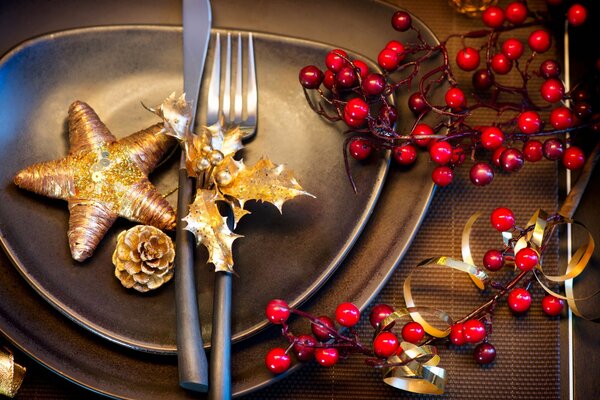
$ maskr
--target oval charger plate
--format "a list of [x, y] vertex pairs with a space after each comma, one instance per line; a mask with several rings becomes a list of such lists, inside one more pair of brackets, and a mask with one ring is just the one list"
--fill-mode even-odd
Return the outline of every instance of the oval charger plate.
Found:
[[[27, 281], [47, 300], [72, 319], [109, 340], [140, 350], [173, 354], [176, 350], [174, 284], [144, 295], [124, 288], [114, 276], [111, 259], [118, 233], [135, 224], [120, 219], [104, 238], [91, 258], [80, 264], [71, 258], [67, 240], [68, 211], [65, 202], [42, 197], [17, 188], [10, 182], [17, 171], [36, 162], [62, 158], [68, 151], [65, 128], [66, 109], [73, 100], [83, 100], [93, 107], [116, 137], [120, 138], [158, 122], [156, 117], [141, 106], [140, 100], [149, 105], [159, 104], [171, 91], [181, 88], [181, 29], [174, 27], [99, 27], [61, 32], [29, 41], [7, 55], [0, 65], [0, 75], [6, 83], [0, 99], [0, 121], [13, 126], [0, 134], [0, 156], [4, 165], [0, 174], [0, 212], [2, 244]], [[271, 204], [248, 204], [251, 214], [241, 221], [235, 232], [245, 236], [234, 243], [235, 268], [240, 277], [234, 279], [233, 322], [234, 340], [250, 335], [266, 323], [260, 310], [271, 298], [282, 295], [293, 304], [299, 304], [318, 288], [340, 263], [366, 223], [382, 187], [388, 163], [385, 158], [356, 169], [354, 176], [361, 190], [356, 196], [350, 187], [339, 155], [341, 126], [332, 124], [325, 125], [316, 117], [310, 117], [302, 91], [297, 81], [298, 65], [306, 58], [322, 58], [328, 52], [325, 45], [262, 34], [254, 34], [259, 100], [258, 134], [241, 153], [247, 166], [264, 156], [293, 170], [303, 187], [318, 198], [300, 197], [285, 204], [283, 215]], [[196, 253], [197, 285], [203, 333], [208, 343], [211, 328], [213, 265], [206, 265], [207, 253], [200, 245]], [[160, 192], [167, 193], [177, 187], [178, 157], [173, 157], [150, 177]], [[177, 196], [171, 195], [171, 203], [175, 206]], [[17, 107], [15, 98], [24, 99]]]
[[[119, 398], [187, 398], [196, 397], [178, 386], [176, 357], [155, 355], [125, 349], [78, 327], [45, 302], [21, 278], [4, 257], [0, 261], [5, 273], [0, 274], [0, 331], [22, 350], [60, 375], [94, 391]], [[431, 166], [423, 157], [407, 172], [394, 167], [376, 207], [362, 234], [349, 251], [340, 268], [337, 269], [305, 305], [306, 310], [317, 313], [333, 308], [341, 301], [353, 301], [362, 308], [377, 294], [405, 252], [423, 216], [434, 189], [430, 179]], [[336, 47], [357, 49], [374, 59], [381, 45], [376, 39], [389, 37], [387, 22], [394, 8], [379, 2], [351, 1], [265, 1], [270, 13], [264, 13], [264, 7], [249, 7], [246, 1], [213, 2], [216, 26], [235, 27], [243, 30], [263, 30], [281, 37], [282, 34], [308, 39], [303, 43], [325, 41], [335, 43]], [[264, 369], [264, 354], [272, 347], [281, 346], [278, 329], [273, 327], [233, 346], [232, 370], [235, 395], [247, 393], [277, 380]], [[140, 100], [140, 90], [155, 90], [143, 87], [137, 90], [131, 76], [123, 76], [121, 87], [112, 89], [119, 93], [118, 101], [109, 94], [103, 93], [101, 84], [88, 80], [89, 87], [64, 87], [75, 97], [79, 89], [97, 96], [85, 99], [93, 106], [105, 96], [111, 97], [106, 110], [96, 110], [119, 138], [144, 126], [149, 116], [132, 105]], [[333, 136], [337, 145], [332, 150], [315, 149], [323, 158], [338, 160], [340, 186], [325, 190], [345, 190], [344, 200], [332, 207], [347, 208], [358, 200], [351, 191], [341, 162], [341, 138], [338, 132], [329, 131], [329, 126], [309, 111], [305, 104], [296, 110], [299, 119], [315, 119], [315, 129], [325, 135]], [[289, 233], [313, 222], [309, 219], [315, 216], [302, 207], [323, 200], [299, 199], [285, 206], [284, 217], [272, 213], [268, 207], [257, 206], [254, 212], [265, 216], [269, 222], [258, 222], [260, 229], [288, 229], [286, 226], [276, 228], [277, 218], [285, 218], [285, 211], [297, 218], [286, 223], [293, 226]], [[65, 230], [55, 232], [49, 241], [66, 232], [66, 205], [29, 195], [3, 182], [2, 190], [20, 197], [34, 212], [41, 204], [44, 212], [61, 221]], [[56, 124], [64, 124], [64, 98], [31, 97], [17, 94], [10, 102], [3, 98], [6, 107], [54, 107]], [[65, 156], [66, 142], [51, 155], [40, 146], [29, 149], [19, 134], [7, 140], [11, 146], [20, 146], [34, 154], [24, 153], [12, 157], [22, 160], [20, 166], [38, 160], [40, 155], [48, 159]], [[112, 265], [68, 264], [58, 266], [63, 277], [70, 279], [83, 271], [101, 280], [111, 277]], [[154, 306], [170, 288], [158, 294], [140, 297], [125, 291], [128, 301], [139, 299], [138, 318], [163, 318]], [[310, 53], [299, 56], [299, 65], [294, 65], [293, 84], [286, 91], [280, 81], [276, 91], [287, 101], [301, 91], [296, 83], [298, 67], [310, 63], [322, 63], [322, 56]], [[53, 249], [43, 260], [64, 256], [69, 248], [41, 243], [38, 249], [28, 240], [28, 254]], [[237, 296], [249, 289], [244, 279], [255, 273], [251, 264], [238, 262]], [[270, 263], [269, 278], [257, 285], [259, 292], [270, 286], [273, 275], [284, 274], [285, 264]], [[360, 168], [354, 164], [355, 177], [359, 183], [359, 195], [367, 190], [360, 175], [382, 166], [370, 164]], [[48, 142], [56, 141], [57, 132], [45, 133], [33, 116], [28, 116], [27, 125], [38, 125], [38, 131]], [[309, 185], [293, 160], [280, 160], [268, 153], [277, 162], [285, 161], [295, 168], [306, 189], [321, 197], [322, 195]], [[350, 35], [339, 28], [348, 21], [361, 21], [365, 29], [353, 29]], [[416, 18], [414, 23], [421, 29], [427, 42], [435, 42], [433, 34]], [[265, 299], [287, 296], [286, 288], [274, 287]], [[247, 306], [261, 319], [265, 300]], [[260, 233], [252, 231], [252, 222], [245, 226], [246, 241], [254, 239]], [[119, 102], [131, 102], [127, 117], [119, 114]], [[109, 313], [113, 326], [117, 326], [120, 303]], [[289, 120], [276, 123], [283, 136], [290, 130]], [[4, 128], [12, 129], [25, 122], [10, 117]], [[198, 279], [212, 282], [212, 276], [206, 267]], [[156, 179], [162, 171], [152, 178], [166, 191], [168, 179]], [[97, 252], [111, 253], [106, 237]], [[148, 68], [143, 59], [136, 61], [136, 71]], [[116, 31], [124, 29], [135, 35], [143, 28], [114, 28]], [[252, 158], [253, 147], [258, 141], [250, 144], [244, 157]], [[306, 283], [302, 274], [293, 278], [298, 286]], [[114, 60], [102, 60], [104, 68], [115, 67]], [[8, 230], [4, 216], [0, 219], [0, 232]], [[151, 101], [160, 101], [165, 94], [155, 94], [156, 97], [144, 101], [152, 105]], [[410, 127], [412, 118], [401, 119], [404, 128]], [[164, 66], [155, 60], [151, 68], [160, 71]], [[148, 27], [150, 31], [170, 31], [171, 28]], [[119, 127], [112, 127], [111, 117], [123, 122]], [[41, 228], [38, 222], [29, 226], [29, 233]], [[313, 165], [307, 175], [323, 173]], [[107, 296], [94, 305], [106, 308]], [[415, 37], [409, 32], [399, 39], [409, 41]], [[328, 17], [335, 14], [341, 20], [331, 24]], [[263, 50], [283, 59], [280, 53], [267, 49]], [[115, 279], [111, 290], [122, 290]], [[295, 254], [288, 254], [285, 260], [294, 262]], [[398, 102], [406, 101], [408, 94], [402, 93]], [[129, 225], [123, 221], [113, 232]], [[179, 83], [165, 84], [165, 91]], [[78, 289], [63, 285], [63, 291]], [[306, 15], [305, 9], [320, 11]], [[17, 57], [15, 62], [33, 61]], [[259, 66], [259, 87], [263, 96]], [[301, 273], [301, 268], [286, 273]], [[65, 85], [68, 80], [63, 76], [60, 80]], [[17, 223], [32, 222], [26, 218]], [[11, 238], [2, 237], [11, 245]], [[39, 90], [45, 83], [37, 82]], [[266, 107], [260, 108], [262, 118]]]

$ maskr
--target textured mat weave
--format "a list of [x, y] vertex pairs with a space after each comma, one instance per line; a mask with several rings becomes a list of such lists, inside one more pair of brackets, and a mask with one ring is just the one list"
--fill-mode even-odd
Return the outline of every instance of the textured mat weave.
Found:
[[[472, 360], [472, 347], [441, 349], [442, 367], [446, 368], [449, 378], [445, 395], [432, 398], [467, 399], [555, 399], [560, 398], [559, 364], [559, 321], [548, 318], [542, 313], [540, 303], [543, 294], [537, 288], [533, 293], [534, 301], [531, 309], [525, 317], [512, 317], [503, 300], [498, 305], [490, 338], [499, 353], [493, 367], [480, 367]], [[436, 255], [460, 256], [460, 232], [468, 217], [478, 210], [487, 214], [497, 206], [508, 206], [515, 212], [518, 222], [525, 223], [538, 206], [551, 212], [557, 209], [556, 167], [554, 163], [541, 162], [536, 164], [529, 164], [517, 174], [507, 176], [498, 173], [491, 187], [476, 188], [468, 182], [468, 168], [461, 168], [453, 186], [437, 191], [426, 218], [407, 255], [376, 301], [401, 306], [402, 302], [401, 288], [408, 271], [421, 260]], [[244, 398], [249, 399], [341, 399], [428, 398], [409, 394], [384, 385], [378, 372], [365, 365], [362, 357], [354, 356], [329, 369], [311, 363], [296, 373], [272, 386]], [[478, 292], [468, 278], [459, 273], [444, 272], [436, 274], [419, 274], [414, 293], [419, 304], [441, 307], [455, 317], [464, 315], [483, 302], [488, 296]], [[395, 0], [394, 4], [408, 9], [427, 23], [440, 38], [452, 32], [461, 32], [481, 27], [480, 23], [455, 13], [444, 0], [429, 1]], [[91, 394], [64, 382], [39, 367], [28, 365], [30, 371], [17, 398], [25, 399], [97, 398]], [[498, 247], [500, 243], [498, 236], [483, 217], [474, 235], [475, 259], [480, 260], [485, 249]], [[558, 260], [557, 243], [553, 243], [544, 260], [546, 266], [556, 265]], [[360, 337], [367, 341], [373, 334], [367, 318], [363, 318], [359, 326]], [[543, 0], [529, 1], [533, 8], [543, 8]], [[449, 48], [454, 55], [460, 43], [454, 40]], [[469, 74], [458, 74], [462, 82], [470, 82]], [[490, 117], [483, 115], [480, 122], [485, 123]]]

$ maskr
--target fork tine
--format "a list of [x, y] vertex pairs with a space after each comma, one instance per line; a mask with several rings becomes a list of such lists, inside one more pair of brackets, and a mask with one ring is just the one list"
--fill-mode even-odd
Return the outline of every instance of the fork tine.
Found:
[[221, 64], [221, 51], [220, 33], [216, 33], [214, 57], [211, 76], [209, 84], [209, 88], [207, 102], [207, 110], [206, 121], [208, 126], [215, 124], [219, 119], [220, 80]]
[[230, 122], [231, 100], [231, 66], [232, 62], [231, 51], [231, 34], [228, 32], [227, 37], [226, 54], [225, 67], [224, 90], [223, 95], [223, 99], [222, 112], [224, 116], [225, 122]]
[[251, 128], [245, 136], [246, 138], [253, 135], [256, 131], [257, 119], [257, 105], [258, 101], [257, 86], [256, 71], [254, 53], [253, 37], [252, 33], [249, 33], [248, 42], [248, 71], [247, 94], [247, 117], [245, 125]]
[[234, 104], [234, 123], [239, 125], [242, 121], [242, 78], [243, 65], [242, 52], [242, 40], [241, 33], [238, 33], [237, 44], [237, 54], [236, 77], [236, 83], [234, 91], [235, 95]]

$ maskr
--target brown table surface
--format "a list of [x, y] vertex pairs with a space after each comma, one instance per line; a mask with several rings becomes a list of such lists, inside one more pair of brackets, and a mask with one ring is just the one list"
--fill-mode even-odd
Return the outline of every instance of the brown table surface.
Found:
[[[495, 314], [494, 341], [499, 353], [495, 366], [481, 369], [471, 361], [470, 350], [442, 350], [443, 366], [447, 368], [450, 376], [444, 398], [536, 398], [540, 399], [569, 398], [566, 320], [549, 319], [542, 315], [539, 304], [542, 292], [534, 291], [534, 305], [526, 318], [513, 318], [504, 307]], [[517, 174], [510, 176], [499, 174], [492, 185], [482, 189], [474, 188], [468, 181], [467, 168], [462, 168], [451, 187], [438, 190], [433, 200], [427, 216], [409, 252], [376, 301], [400, 305], [402, 283], [409, 268], [422, 259], [435, 255], [460, 255], [459, 231], [470, 214], [480, 210], [487, 212], [500, 205], [510, 206], [522, 222], [538, 207], [551, 211], [556, 210], [561, 197], [560, 188], [565, 175], [548, 161], [527, 166]], [[92, 1], [3, 0], [0, 4], [0, 54], [29, 37], [73, 27], [112, 24], [137, 23], [181, 25], [181, 6], [178, 0], [116, 0]], [[248, 397], [257, 399], [356, 398], [421, 398], [387, 387], [376, 372], [368, 368], [359, 357], [351, 357], [333, 368], [327, 369], [311, 364], [289, 377]], [[574, 321], [575, 399], [600, 398], [600, 388], [595, 381], [600, 360], [600, 332], [594, 323], [578, 319]], [[17, 353], [17, 359], [29, 369], [18, 398], [60, 399], [93, 398], [97, 396], [70, 383], [35, 363], [24, 355]], [[443, 1], [393, 0], [394, 4], [408, 9], [427, 23], [440, 39], [452, 32], [468, 31], [482, 26], [480, 22], [457, 14]], [[468, 311], [466, 298], [481, 299], [465, 281], [451, 276], [453, 292], [440, 290], [435, 278], [421, 281], [426, 289], [437, 288], [435, 292], [424, 290], [422, 300], [433, 305], [444, 297], [447, 311], [459, 313]], [[578, 219], [585, 222], [596, 239], [600, 238], [600, 218], [595, 201], [600, 193], [600, 174], [595, 174], [577, 214]], [[596, 47], [591, 52], [582, 39], [574, 58], [588, 61], [598, 56]], [[545, 263], [556, 264], [565, 260], [557, 242], [547, 255]], [[372, 333], [364, 316], [358, 328], [361, 337], [367, 338]], [[478, 237], [482, 242], [494, 240], [489, 230]], [[544, 8], [543, 0], [529, 1], [533, 9]], [[459, 73], [460, 80], [468, 84], [470, 78], [467, 73]], [[597, 275], [586, 278], [588, 282], [596, 283], [600, 280]], [[458, 49], [459, 43], [451, 43], [451, 53]], [[598, 267], [598, 251], [591, 262]], [[483, 116], [482, 124], [490, 117]], [[393, 169], [390, 173], [402, 173]]]

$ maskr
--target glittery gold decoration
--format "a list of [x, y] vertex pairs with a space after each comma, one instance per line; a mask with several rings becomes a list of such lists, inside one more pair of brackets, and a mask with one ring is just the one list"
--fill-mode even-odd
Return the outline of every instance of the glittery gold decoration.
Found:
[[99, 242], [117, 218], [122, 217], [141, 223], [155, 226], [161, 229], [173, 229], [175, 225], [175, 213], [169, 204], [150, 182], [147, 177], [174, 142], [170, 137], [159, 133], [163, 131], [163, 124], [157, 124], [117, 141], [90, 106], [76, 100], [70, 107], [68, 116], [70, 151], [66, 157], [58, 160], [35, 164], [19, 172], [14, 179], [15, 184], [22, 188], [50, 197], [66, 200], [70, 211], [68, 238], [72, 256], [76, 261], [82, 261], [91, 256]]
[[287, 170], [283, 165], [276, 165], [268, 159], [262, 158], [253, 166], [249, 168], [242, 164], [240, 169], [235, 176], [232, 183], [221, 188], [222, 193], [237, 199], [242, 207], [247, 200], [254, 200], [272, 203], [282, 212], [283, 203], [299, 195], [311, 195], [303, 190], [294, 177], [291, 171]]
[[232, 252], [233, 242], [238, 238], [243, 237], [232, 232], [227, 225], [227, 221], [220, 213], [217, 204], [219, 196], [214, 190], [199, 189], [196, 194], [194, 201], [190, 206], [189, 213], [183, 220], [187, 222], [186, 229], [190, 231], [195, 235], [197, 242], [202, 244], [208, 249], [209, 255], [208, 262], [213, 263], [216, 271], [223, 271], [232, 272], [234, 263]]
[[243, 208], [247, 200], [254, 200], [273, 203], [281, 213], [284, 202], [300, 195], [311, 195], [303, 190], [291, 173], [282, 165], [276, 165], [267, 159], [262, 159], [255, 165], [249, 168], [241, 161], [234, 160], [235, 153], [243, 148], [243, 132], [236, 126], [224, 127], [222, 117], [215, 125], [203, 128], [200, 134], [191, 133], [189, 123], [191, 110], [183, 95], [177, 99], [173, 94], [159, 106], [149, 110], [161, 117], [168, 134], [179, 139], [186, 154], [186, 168], [189, 176], [198, 178], [201, 187], [197, 191], [194, 201], [190, 206], [189, 214], [183, 219], [188, 224], [185, 228], [194, 234], [198, 243], [207, 247], [209, 254], [209, 263], [214, 263], [216, 271], [233, 272], [232, 244], [239, 236], [232, 232], [227, 223], [227, 219], [220, 214], [217, 202], [223, 202], [229, 205], [233, 220], [231, 224], [234, 230], [240, 219], [251, 213]]
[[173, 243], [170, 237], [156, 227], [139, 225], [120, 233], [117, 240], [117, 245], [112, 257], [112, 261], [115, 266], [115, 275], [124, 287], [134, 289], [140, 292], [145, 292], [158, 288], [171, 279], [173, 275], [175, 252]]
[[6, 396], [12, 398], [16, 395], [23, 381], [25, 375], [26, 369], [15, 362], [12, 352], [6, 348], [0, 348], [0, 395]]

